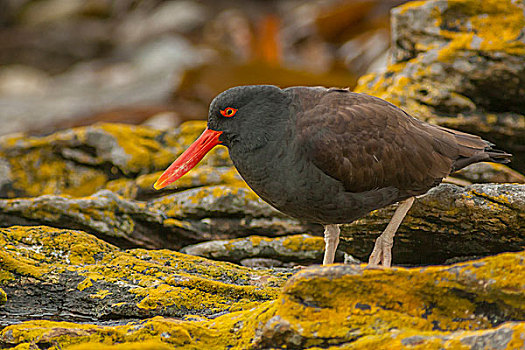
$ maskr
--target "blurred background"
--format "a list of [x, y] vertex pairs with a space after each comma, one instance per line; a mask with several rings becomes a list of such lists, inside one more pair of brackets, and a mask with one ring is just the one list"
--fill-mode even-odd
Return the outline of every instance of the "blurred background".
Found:
[[186, 119], [206, 119], [208, 104], [215, 95], [232, 86], [247, 84], [275, 84], [283, 87], [295, 85], [321, 85], [353, 88], [359, 76], [371, 71], [379, 72], [387, 66], [389, 41], [389, 10], [407, 1], [399, 0], [283, 0], [208, 1], [186, 0], [167, 1], [157, 0], [0, 0], [0, 135], [17, 132], [40, 135], [71, 127], [91, 124], [99, 121], [142, 124], [161, 129], [173, 128]]

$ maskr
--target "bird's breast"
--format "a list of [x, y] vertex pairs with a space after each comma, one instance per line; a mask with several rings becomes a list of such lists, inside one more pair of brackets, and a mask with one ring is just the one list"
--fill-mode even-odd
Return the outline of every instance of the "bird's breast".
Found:
[[238, 171], [251, 189], [272, 206], [284, 213], [301, 220], [326, 224], [350, 222], [374, 209], [365, 205], [366, 199], [360, 194], [353, 194], [346, 191], [341, 182], [325, 174], [312, 163], [304, 153], [293, 144], [279, 144], [275, 143], [249, 152], [242, 152], [230, 148], [230, 156]]

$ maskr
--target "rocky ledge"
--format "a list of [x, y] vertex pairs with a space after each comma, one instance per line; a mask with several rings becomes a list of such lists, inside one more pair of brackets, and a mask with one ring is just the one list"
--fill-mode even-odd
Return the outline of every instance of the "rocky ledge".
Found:
[[[0, 257], [0, 282], [7, 297], [2, 299], [3, 309], [18, 320], [39, 319], [7, 326], [0, 333], [0, 346], [26, 348], [86, 349], [99, 343], [120, 345], [118, 349], [186, 347], [190, 349], [255, 348], [350, 348], [359, 349], [405, 347], [473, 348], [500, 348], [517, 349], [525, 345], [525, 256], [523, 252], [508, 253], [455, 265], [419, 268], [367, 269], [362, 265], [337, 265], [304, 269], [291, 276], [287, 270], [251, 269], [168, 251], [122, 250], [80, 231], [41, 227], [15, 227], [0, 230], [0, 239], [5, 248]], [[82, 323], [47, 321], [41, 319], [63, 319]]]
[[521, 171], [525, 171], [525, 154], [522, 147], [525, 141], [525, 53], [523, 1], [501, 0], [473, 1], [456, 1], [433, 0], [411, 2], [392, 11], [392, 45], [391, 64], [383, 73], [366, 75], [359, 80], [356, 91], [375, 95], [403, 107], [414, 116], [445, 126], [477, 134], [497, 144], [515, 155], [514, 167]]

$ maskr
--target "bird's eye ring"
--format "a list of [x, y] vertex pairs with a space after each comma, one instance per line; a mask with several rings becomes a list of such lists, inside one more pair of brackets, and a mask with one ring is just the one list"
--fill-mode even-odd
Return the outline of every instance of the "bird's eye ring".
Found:
[[220, 110], [221, 115], [223, 115], [225, 117], [232, 117], [236, 114], [237, 110], [237, 109], [230, 107]]

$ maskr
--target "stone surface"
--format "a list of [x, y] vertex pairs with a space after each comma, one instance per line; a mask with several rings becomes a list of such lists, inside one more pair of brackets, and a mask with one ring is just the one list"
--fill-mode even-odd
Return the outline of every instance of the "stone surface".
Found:
[[[517, 349], [524, 344], [523, 330], [525, 315], [524, 305], [520, 301], [525, 291], [525, 266], [523, 253], [513, 253], [446, 267], [438, 267], [407, 269], [364, 269], [359, 266], [335, 266], [306, 269], [294, 275], [286, 284], [271, 316], [264, 324], [255, 340], [256, 348], [281, 347], [303, 348], [326, 347], [342, 348], [346, 345], [356, 349], [391, 349], [411, 344], [423, 349], [433, 346], [448, 348], [464, 344], [468, 350], [484, 344], [497, 344], [504, 348]], [[504, 322], [522, 321], [516, 324]]]
[[179, 192], [146, 202], [125, 199], [107, 190], [102, 190], [88, 197], [77, 198], [48, 195], [32, 198], [20, 198], [0, 200], [0, 227], [8, 227], [14, 225], [48, 225], [56, 227], [81, 229], [124, 248], [135, 247], [180, 249], [184, 246], [212, 239], [227, 239], [254, 234], [260, 234], [271, 236], [300, 233], [306, 231], [322, 231], [319, 225], [303, 224], [278, 212], [260, 199], [250, 190], [244, 187], [208, 186]]
[[[501, 252], [522, 250], [525, 243], [525, 185], [511, 184], [475, 184], [463, 188], [448, 184], [443, 184], [430, 190], [426, 195], [418, 197], [397, 231], [393, 249], [393, 263], [398, 264], [440, 264], [453, 257], [484, 256]], [[341, 228], [343, 241], [344, 251], [365, 261], [372, 250], [376, 237], [383, 231], [393, 214], [395, 206], [390, 206], [373, 212], [367, 216]]]
[[254, 308], [262, 302], [274, 299], [288, 274], [269, 270], [252, 270], [228, 263], [218, 262], [165, 250], [152, 251], [141, 249], [124, 251], [81, 231], [57, 229], [44, 226], [24, 227], [15, 226], [8, 228], [0, 229], [0, 246], [4, 247], [0, 253], [0, 286], [7, 295], [7, 301], [0, 309], [0, 324], [12, 323], [30, 319], [44, 319], [84, 321], [111, 321], [115, 323], [122, 319], [138, 319], [157, 316], [181, 317], [185, 315], [199, 315], [216, 316], [224, 313]]
[[[4, 175], [0, 183], [0, 198], [36, 196], [47, 194], [67, 194], [79, 197], [92, 194], [105, 185], [108, 181], [119, 178], [134, 178], [140, 175], [162, 170], [200, 134], [206, 125], [202, 122], [190, 122], [170, 132], [164, 132], [143, 127], [115, 124], [102, 124], [72, 129], [41, 137], [30, 137], [18, 134], [0, 137], [0, 173]], [[214, 157], [218, 152], [209, 156]]]
[[[318, 264], [322, 261], [324, 253], [325, 243], [323, 238], [304, 234], [273, 238], [254, 236], [230, 240], [215, 240], [185, 247], [180, 251], [187, 254], [205, 257], [210, 259], [228, 261], [237, 263], [254, 265], [269, 264], [275, 266], [279, 266], [293, 264]], [[340, 251], [335, 261], [343, 261], [343, 253]], [[264, 260], [259, 259], [270, 259], [272, 261]]]
[[[120, 344], [116, 349], [140, 349], [138, 342], [144, 343], [144, 348], [181, 347], [192, 349], [264, 349], [277, 348], [300, 349], [400, 349], [522, 349], [525, 344], [525, 309], [522, 301], [525, 296], [525, 256], [523, 252], [505, 254], [451, 266], [417, 268], [369, 269], [356, 265], [336, 265], [304, 269], [288, 280], [279, 294], [266, 293], [263, 298], [273, 299], [266, 302], [245, 300], [247, 307], [212, 318], [204, 316], [186, 316], [182, 318], [157, 317], [140, 320], [120, 320], [116, 325], [46, 321], [36, 320], [8, 326], [0, 331], [0, 345], [4, 347], [63, 348], [74, 345], [73, 349], [89, 349], [103, 342], [105, 346]], [[161, 278], [165, 272], [175, 273], [180, 266], [166, 266], [165, 261], [191, 261], [176, 254], [168, 257], [164, 251], [156, 252], [141, 251], [138, 256], [126, 251], [124, 262], [134, 269], [129, 274], [137, 276], [151, 276], [145, 284], [161, 283], [154, 289], [159, 293], [162, 285], [180, 284], [188, 287], [195, 284], [201, 287], [199, 293], [207, 292], [205, 280], [218, 278], [212, 271], [225, 263], [208, 263], [203, 259], [193, 268], [199, 268], [200, 279]], [[88, 276], [79, 278], [81, 288], [93, 294], [100, 285], [98, 281], [117, 280], [129, 275], [126, 269], [115, 274], [114, 269], [99, 266], [97, 273], [104, 277], [92, 280], [93, 286], [88, 286]], [[2, 285], [24, 280], [38, 284], [42, 276], [30, 280], [26, 277], [36, 270], [20, 268], [11, 280], [3, 279]], [[92, 269], [113, 253], [105, 246], [103, 256], [97, 257], [84, 267], [74, 265], [73, 270], [83, 271]], [[144, 297], [148, 302], [141, 305], [171, 304], [178, 295], [163, 294], [163, 298]], [[104, 292], [106, 297], [93, 299], [100, 305], [113, 303], [112, 295]], [[240, 276], [264, 274], [245, 268], [235, 268]], [[273, 281], [256, 281], [266, 284], [266, 290], [271, 290], [270, 283], [280, 283], [281, 279], [274, 277]], [[232, 286], [231, 279], [219, 288], [242, 288]], [[9, 302], [18, 296], [7, 288]], [[81, 292], [77, 285], [70, 290], [73, 295]], [[51, 285], [61, 286], [64, 280], [57, 279]], [[24, 258], [28, 255], [35, 259], [34, 252], [26, 251]], [[255, 290], [265, 287], [241, 286]], [[240, 295], [236, 292], [228, 296], [234, 298]], [[61, 290], [56, 287], [49, 296]], [[213, 297], [206, 303], [213, 305]], [[190, 277], [196, 271], [190, 269]], [[126, 283], [118, 288], [127, 288]]]
[[[276, 211], [245, 187], [219, 185], [194, 188], [145, 201], [125, 199], [106, 189], [88, 197], [78, 198], [48, 195], [32, 198], [21, 198], [0, 200], [0, 228], [15, 225], [50, 225], [55, 227], [81, 229], [122, 247], [135, 247], [179, 249], [188, 245], [210, 240], [230, 239], [253, 235], [280, 236], [307, 232], [321, 234], [322, 226], [301, 223]], [[466, 187], [444, 184], [418, 198], [399, 229], [393, 251], [395, 264], [438, 264], [456, 257], [481, 256], [522, 249], [525, 243], [525, 185], [513, 184], [479, 184]], [[375, 239], [384, 229], [392, 216], [395, 205], [372, 212], [363, 218], [342, 227], [341, 250], [365, 262], [371, 250]], [[270, 258], [280, 260], [287, 249], [279, 246], [280, 240], [274, 240], [274, 257], [267, 251], [262, 256], [255, 252], [264, 248], [251, 246], [251, 254], [242, 245], [251, 244], [249, 239], [238, 241], [236, 250], [213, 253], [214, 248], [202, 254], [218, 254], [215, 258], [238, 262], [247, 258]], [[224, 246], [225, 242], [209, 242], [205, 250], [218, 245]]]
[[355, 90], [383, 98], [401, 107], [414, 116], [446, 126], [477, 134], [493, 142], [515, 156], [511, 166], [521, 171], [525, 170], [525, 154], [523, 147], [525, 140], [525, 88], [525, 41], [522, 36], [525, 23], [524, 1], [499, 0], [479, 1], [455, 1], [434, 0], [423, 2], [414, 2], [392, 10], [392, 63], [385, 72], [367, 75], [361, 78]]
[[525, 176], [518, 172], [502, 164], [492, 163], [475, 163], [453, 174], [454, 177], [466, 180], [472, 183], [518, 183], [522, 184], [525, 183]]

